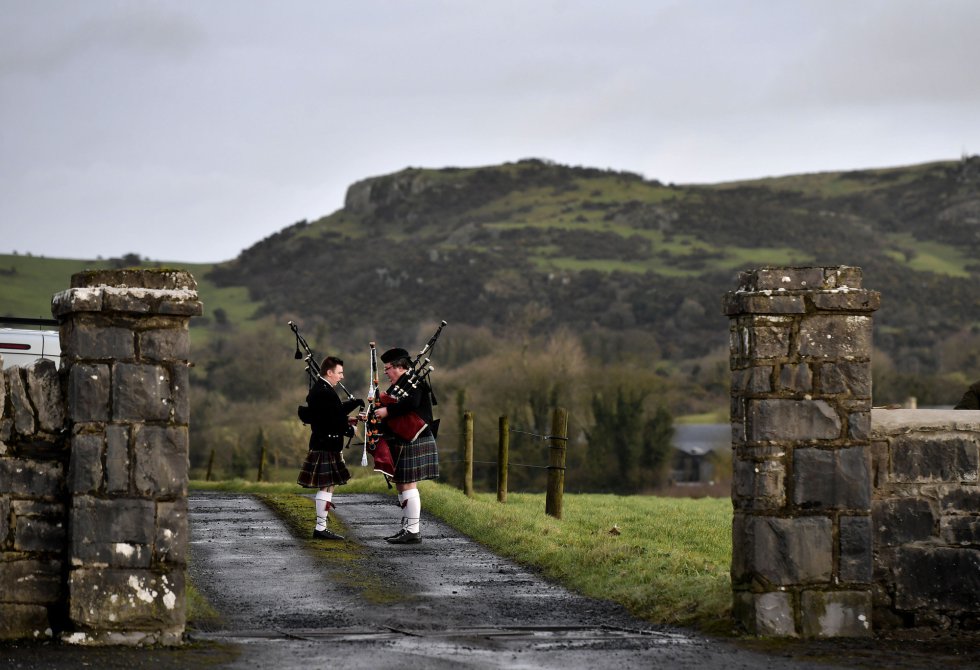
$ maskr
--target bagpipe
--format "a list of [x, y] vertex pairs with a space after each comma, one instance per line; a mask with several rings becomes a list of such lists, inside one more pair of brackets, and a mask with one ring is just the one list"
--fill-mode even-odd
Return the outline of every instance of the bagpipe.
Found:
[[[380, 391], [376, 344], [370, 341], [370, 387], [367, 399], [368, 404], [365, 421], [365, 438], [362, 456], [362, 466], [367, 464], [366, 459], [368, 452], [372, 456], [375, 471], [383, 474], [389, 482], [395, 475], [395, 465], [401, 453], [398, 444], [389, 444], [383, 434], [381, 422], [376, 413], [377, 409], [395, 404], [399, 398]], [[386, 417], [385, 422], [389, 430], [403, 440], [410, 442], [418, 438], [428, 425], [418, 414], [412, 412], [403, 415]], [[407, 391], [399, 389], [406, 396]]]
[[[309, 386], [310, 390], [321, 376], [321, 371], [313, 351], [299, 332], [297, 325], [293, 321], [287, 322], [296, 337], [296, 349], [294, 359], [305, 361], [308, 375]], [[297, 413], [301, 421], [305, 424], [310, 424], [313, 418], [310, 413], [310, 408], [306, 405], [300, 405], [297, 409]], [[343, 392], [347, 395], [349, 400], [358, 400], [344, 385], [338, 380], [337, 384]], [[301, 346], [305, 353], [300, 352]]]
[[365, 431], [364, 448], [362, 456], [362, 466], [366, 466], [367, 453], [371, 453], [374, 464], [374, 470], [383, 473], [388, 480], [394, 477], [395, 460], [386, 439], [383, 437], [379, 419], [375, 413], [380, 405], [379, 379], [376, 348], [375, 342], [370, 342], [370, 385], [367, 400], [367, 408], [365, 420]]

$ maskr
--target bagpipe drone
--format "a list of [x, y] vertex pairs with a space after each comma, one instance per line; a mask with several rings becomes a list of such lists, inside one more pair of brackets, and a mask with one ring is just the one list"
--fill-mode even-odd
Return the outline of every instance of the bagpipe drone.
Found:
[[[310, 389], [322, 374], [314, 352], [299, 332], [297, 325], [293, 321], [287, 322], [296, 337], [296, 349], [294, 359], [305, 361]], [[310, 414], [310, 408], [306, 405], [299, 405], [296, 412], [304, 424], [310, 424], [313, 418]], [[346, 388], [342, 382], [338, 381], [337, 384], [343, 392], [347, 395], [349, 400], [356, 400], [355, 396]], [[305, 353], [300, 351], [301, 346]]]

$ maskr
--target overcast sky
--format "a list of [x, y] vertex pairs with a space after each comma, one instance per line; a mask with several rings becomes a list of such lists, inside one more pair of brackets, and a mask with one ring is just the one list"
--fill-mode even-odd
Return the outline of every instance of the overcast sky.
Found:
[[301, 219], [313, 220], [341, 208], [346, 189], [352, 182], [410, 167], [480, 166], [537, 157], [565, 164], [633, 171], [664, 182], [704, 183], [817, 171], [903, 165], [980, 154], [980, 2], [972, 0], [387, 0], [193, 0], [168, 2], [109, 0], [0, 0], [0, 251], [65, 258], [104, 258], [132, 253], [155, 260], [206, 262], [231, 259], [253, 243]]

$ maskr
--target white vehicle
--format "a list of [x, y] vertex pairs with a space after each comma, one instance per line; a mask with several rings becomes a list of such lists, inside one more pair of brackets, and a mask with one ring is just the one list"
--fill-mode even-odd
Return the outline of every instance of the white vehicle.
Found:
[[[2, 356], [3, 368], [27, 365], [40, 358], [47, 358], [53, 360], [60, 368], [60, 338], [58, 330], [51, 330], [50, 327], [58, 324], [56, 320], [45, 319], [4, 318], [0, 316], [0, 323], [39, 326], [35, 329], [0, 327], [0, 356]], [[39, 329], [45, 325], [50, 329]]]

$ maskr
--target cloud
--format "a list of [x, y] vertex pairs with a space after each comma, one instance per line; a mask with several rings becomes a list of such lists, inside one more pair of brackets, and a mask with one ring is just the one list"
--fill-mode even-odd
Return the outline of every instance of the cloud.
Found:
[[962, 0], [948, 0], [936, 3], [924, 3], [906, 0], [889, 0], [885, 2], [829, 3], [842, 11], [827, 13], [800, 50], [792, 55], [787, 68], [775, 82], [768, 102], [801, 102], [809, 104], [858, 106], [972, 104], [980, 100], [980, 76], [974, 64], [980, 61], [980, 43], [975, 34], [980, 21], [980, 3]]
[[205, 33], [200, 26], [181, 13], [161, 5], [145, 3], [123, 4], [110, 13], [100, 11], [105, 5], [92, 4], [87, 11], [84, 6], [71, 12], [54, 3], [39, 3], [5, 2], [3, 6], [6, 29], [2, 31], [3, 41], [0, 47], [0, 77], [14, 75], [43, 75], [71, 68], [91, 57], [94, 52], [111, 52], [117, 58], [163, 57], [184, 59], [190, 56], [206, 41]]
[[[404, 168], [488, 165], [533, 156], [570, 164], [634, 171], [667, 182], [712, 182], [826, 169], [851, 169], [953, 158], [980, 145], [980, 85], [974, 72], [980, 45], [969, 32], [980, 23], [980, 3], [969, 0], [792, 0], [616, 0], [604, 4], [589, 0], [359, 0], [355, 2], [308, 0], [218, 0], [175, 2], [96, 0], [0, 1], [0, 222], [27, 223], [6, 248], [50, 254], [60, 226], [85, 227], [88, 244], [59, 247], [87, 255], [134, 252], [155, 257], [191, 260], [222, 260], [300, 218], [317, 218], [342, 206], [344, 191], [355, 181]], [[146, 248], [113, 249], [128, 225]]]

